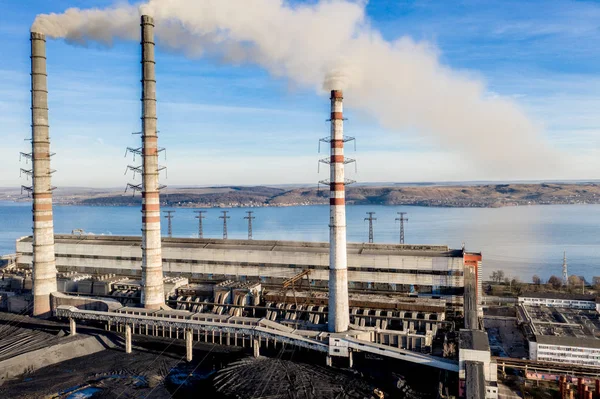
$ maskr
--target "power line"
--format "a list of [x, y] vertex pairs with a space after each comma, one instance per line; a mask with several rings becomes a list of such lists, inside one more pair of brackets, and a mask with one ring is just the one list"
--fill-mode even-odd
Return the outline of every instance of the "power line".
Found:
[[243, 218], [248, 220], [248, 240], [252, 240], [253, 236], [252, 225], [252, 220], [256, 218], [253, 216], [252, 216], [254, 212], [252, 211], [248, 211], [246, 212], [248, 216], [247, 216]]
[[175, 213], [175, 211], [162, 211], [167, 214], [164, 218], [168, 219], [168, 237], [171, 238], [172, 238], [172, 219], [175, 217], [171, 214]]
[[405, 218], [404, 215], [408, 214], [405, 212], [397, 212], [400, 216], [400, 217], [395, 219], [396, 221], [400, 221], [400, 238], [399, 242], [400, 244], [404, 244], [405, 243], [404, 224], [405, 221], [408, 221], [408, 218]]
[[203, 220], [205, 217], [203, 214], [207, 212], [203, 210], [198, 210], [193, 212], [198, 214], [198, 215], [194, 217], [198, 219], [198, 238], [203, 238]]
[[373, 214], [374, 216], [375, 212], [366, 212], [369, 216], [369, 217], [364, 219], [366, 222], [368, 219], [369, 223], [369, 243], [373, 243], [374, 234], [373, 233], [373, 221], [378, 219], [373, 217]]
[[221, 211], [223, 214], [223, 216], [219, 216], [220, 219], [223, 219], [223, 239], [227, 239], [228, 238], [227, 227], [227, 219], [231, 218], [228, 216], [227, 215], [228, 211]]

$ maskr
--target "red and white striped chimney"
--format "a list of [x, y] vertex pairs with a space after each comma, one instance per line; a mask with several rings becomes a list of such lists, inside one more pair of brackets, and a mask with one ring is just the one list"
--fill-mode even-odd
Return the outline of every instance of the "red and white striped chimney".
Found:
[[48, 97], [46, 63], [46, 40], [44, 34], [31, 32], [30, 36], [31, 44], [31, 101], [32, 123], [32, 151], [31, 156], [33, 168], [31, 172], [33, 184], [32, 190], [33, 202], [33, 298], [33, 316], [51, 317], [50, 293], [57, 291], [57, 283], [55, 259], [52, 198], [50, 159], [50, 146], [48, 112]]
[[329, 302], [328, 331], [333, 332], [342, 332], [347, 330], [349, 325], [349, 313], [347, 267], [346, 225], [345, 204], [344, 144], [343, 127], [343, 95], [341, 90], [331, 90], [331, 110], [330, 173], [330, 255], [329, 278]]
[[158, 309], [164, 306], [163, 270], [162, 265], [160, 213], [158, 152], [157, 133], [156, 94], [155, 64], [154, 51], [154, 25], [153, 18], [142, 14], [141, 19], [142, 74], [142, 153], [143, 163], [142, 176], [143, 180], [142, 187], [142, 287], [141, 302], [143, 307], [150, 309]]

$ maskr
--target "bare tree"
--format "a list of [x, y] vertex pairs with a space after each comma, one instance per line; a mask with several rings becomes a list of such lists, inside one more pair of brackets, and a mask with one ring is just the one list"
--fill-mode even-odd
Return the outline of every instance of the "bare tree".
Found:
[[541, 283], [541, 279], [538, 275], [534, 275], [532, 278], [532, 281], [534, 285], [540, 285]]
[[504, 271], [500, 270], [497, 271], [498, 275], [498, 282], [500, 282], [504, 280], [505, 279], [505, 275]]
[[568, 277], [568, 282], [569, 286], [573, 287], [573, 286], [577, 288], [581, 287], [582, 281], [580, 277], [575, 275], [572, 275]]
[[563, 282], [559, 277], [552, 275], [548, 280], [548, 284], [554, 288], [554, 289], [558, 289], [562, 286]]

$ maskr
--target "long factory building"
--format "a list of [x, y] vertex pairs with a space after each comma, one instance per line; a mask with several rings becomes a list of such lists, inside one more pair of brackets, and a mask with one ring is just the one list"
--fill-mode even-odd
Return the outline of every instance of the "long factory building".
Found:
[[[222, 281], [230, 279], [241, 281], [259, 280], [265, 285], [279, 285], [285, 280], [309, 268], [311, 285], [314, 289], [327, 288], [329, 259], [329, 243], [315, 242], [203, 239], [189, 238], [162, 238], [164, 275], [171, 276], [181, 275], [197, 281]], [[450, 249], [446, 246], [425, 245], [355, 244], [348, 244], [348, 286], [350, 290], [373, 292], [403, 292], [421, 297], [437, 297], [447, 299], [448, 304], [462, 307], [465, 285], [475, 287], [478, 303], [481, 295], [481, 254]], [[123, 236], [71, 235], [55, 235], [56, 266], [59, 272], [76, 271], [81, 273], [102, 274], [110, 273], [127, 276], [141, 276], [141, 237]], [[18, 267], [30, 268], [32, 261], [32, 236], [19, 238], [16, 244]]]

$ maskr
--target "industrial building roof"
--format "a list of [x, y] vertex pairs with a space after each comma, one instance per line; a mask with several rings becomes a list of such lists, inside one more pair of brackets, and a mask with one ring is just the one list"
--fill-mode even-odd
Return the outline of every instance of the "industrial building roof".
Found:
[[472, 330], [462, 329], [459, 333], [459, 345], [460, 349], [464, 349], [482, 351], [490, 351], [488, 336], [484, 331], [476, 330]]
[[[329, 253], [329, 243], [323, 242], [284, 241], [266, 240], [244, 240], [205, 238], [166, 238], [162, 237], [163, 247], [178, 247], [183, 246], [200, 248], [257, 251], [285, 251], [325, 253]], [[347, 248], [349, 254], [413, 256], [444, 257], [463, 257], [463, 251], [450, 248], [444, 245], [383, 244], [361, 243], [348, 243]], [[59, 234], [55, 236], [55, 242], [87, 243], [92, 242], [96, 245], [114, 245], [118, 242], [123, 244], [138, 245], [141, 241], [141, 237], [137, 236], [75, 235]], [[32, 236], [20, 238], [20, 242], [31, 242]]]
[[559, 346], [563, 346], [582, 347], [589, 348], [600, 349], [600, 339], [588, 338], [580, 338], [569, 336], [558, 336], [540, 335], [536, 335], [535, 339], [538, 344], [542, 344]]
[[526, 292], [519, 296], [519, 298], [528, 298], [551, 299], [565, 299], [569, 300], [590, 301], [594, 301], [596, 297], [593, 295], [587, 295], [572, 293], [550, 292]]
[[540, 344], [596, 348], [600, 348], [600, 322], [597, 311], [592, 310], [588, 310], [548, 307], [521, 305], [525, 319], [525, 323], [528, 327], [526, 331], [530, 331], [533, 339]]

